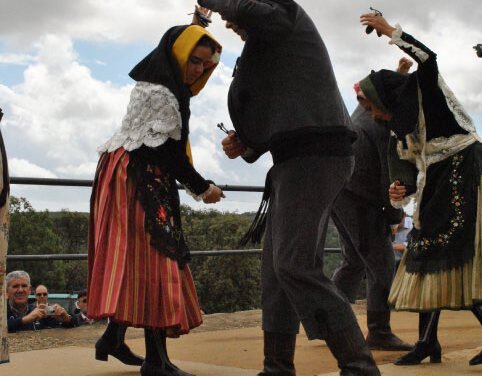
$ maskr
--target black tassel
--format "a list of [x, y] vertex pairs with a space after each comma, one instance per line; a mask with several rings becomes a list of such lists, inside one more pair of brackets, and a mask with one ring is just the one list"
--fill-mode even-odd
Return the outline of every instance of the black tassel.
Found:
[[241, 239], [238, 246], [242, 247], [246, 246], [248, 243], [259, 244], [264, 234], [267, 218], [267, 214], [269, 206], [271, 186], [271, 181], [269, 171], [266, 178], [265, 187], [263, 193], [262, 200], [260, 206], [250, 227], [246, 233]]

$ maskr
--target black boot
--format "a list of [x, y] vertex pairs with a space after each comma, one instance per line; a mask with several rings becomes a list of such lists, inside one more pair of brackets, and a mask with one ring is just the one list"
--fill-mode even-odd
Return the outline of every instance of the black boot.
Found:
[[97, 360], [106, 361], [108, 360], [108, 354], [116, 358], [123, 363], [127, 365], [139, 366], [143, 364], [144, 358], [141, 357], [134, 354], [125, 343], [125, 333], [127, 329], [126, 325], [121, 325], [111, 321], [108, 325], [102, 337], [96, 342], [95, 349], [95, 357]]
[[328, 334], [325, 340], [334, 357], [337, 359], [340, 370], [340, 376], [379, 376], [381, 375], [374, 360], [361, 331], [356, 322], [341, 330]]
[[424, 312], [419, 313], [419, 340], [411, 351], [398, 359], [393, 363], [396, 365], [416, 365], [421, 363], [425, 358], [430, 357], [430, 363], [441, 363], [441, 347], [437, 337], [438, 325], [440, 315], [440, 311], [435, 311], [426, 313]]
[[403, 341], [392, 332], [390, 325], [390, 311], [367, 311], [367, 323], [369, 331], [366, 340], [370, 350], [400, 351], [406, 351], [411, 350], [413, 346]]
[[145, 336], [146, 354], [146, 358], [141, 368], [141, 375], [144, 376], [195, 376], [181, 370], [171, 362], [167, 354], [166, 339], [165, 333], [159, 330], [155, 331], [154, 330], [144, 329]]
[[[482, 326], [482, 305], [478, 304], [480, 305], [474, 305], [472, 309], [472, 311], [475, 316], [479, 321]], [[481, 352], [469, 361], [469, 365], [477, 365], [482, 364], [482, 350]]]
[[469, 361], [469, 365], [473, 366], [476, 365], [482, 364], [482, 350], [481, 352]]
[[264, 331], [264, 368], [257, 376], [296, 376], [296, 373], [294, 365], [294, 359], [296, 340], [296, 334], [291, 334], [268, 332]]

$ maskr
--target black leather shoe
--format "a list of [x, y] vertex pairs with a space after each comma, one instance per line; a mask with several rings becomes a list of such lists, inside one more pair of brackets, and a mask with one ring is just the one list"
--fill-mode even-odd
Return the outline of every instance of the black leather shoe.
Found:
[[469, 361], [469, 365], [473, 366], [476, 365], [482, 364], [482, 350], [481, 352]]
[[392, 332], [384, 333], [378, 333], [368, 332], [366, 341], [368, 346], [370, 350], [396, 351], [408, 351], [412, 350], [413, 346], [408, 343], [404, 342], [394, 334]]
[[396, 351], [411, 351], [414, 346], [403, 341], [392, 332], [383, 333], [375, 332], [369, 332], [367, 336], [366, 341], [368, 345], [370, 350]]
[[421, 363], [425, 358], [430, 357], [430, 363], [441, 363], [441, 347], [438, 342], [434, 345], [429, 345], [424, 342], [418, 341], [414, 347], [410, 352], [399, 358], [393, 363], [396, 365], [417, 365]]
[[144, 358], [141, 357], [134, 354], [124, 342], [118, 348], [114, 348], [108, 341], [101, 337], [97, 342], [95, 346], [95, 359], [102, 361], [108, 361], [108, 354], [116, 358], [123, 363], [127, 365], [140, 366], [143, 364]]
[[264, 355], [263, 370], [256, 376], [296, 376], [296, 373], [294, 363], [294, 358], [296, 342], [296, 334], [292, 334], [271, 332], [264, 331]]

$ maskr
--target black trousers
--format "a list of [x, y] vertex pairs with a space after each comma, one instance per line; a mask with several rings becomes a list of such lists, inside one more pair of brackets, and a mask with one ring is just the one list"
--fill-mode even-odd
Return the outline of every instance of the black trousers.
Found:
[[345, 295], [353, 303], [362, 280], [366, 274], [367, 282], [367, 311], [389, 311], [388, 297], [394, 274], [395, 262], [390, 233], [390, 228], [380, 207], [371, 206], [343, 190], [336, 200], [332, 213], [332, 218], [339, 233], [342, 250], [343, 261], [332, 277], [333, 282]]
[[328, 330], [333, 333], [357, 322], [356, 318], [348, 301], [323, 272], [323, 253], [328, 221], [335, 200], [349, 178], [353, 170], [354, 162], [352, 157], [328, 157], [311, 156], [294, 158], [274, 166], [271, 171], [272, 186], [263, 253], [262, 268], [262, 290], [263, 330], [289, 334], [298, 333], [300, 321], [302, 323], [309, 339], [324, 339]]

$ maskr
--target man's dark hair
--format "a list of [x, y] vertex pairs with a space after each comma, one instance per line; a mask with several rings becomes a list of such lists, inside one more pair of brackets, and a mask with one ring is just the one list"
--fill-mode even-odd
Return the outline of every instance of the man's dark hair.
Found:
[[87, 295], [87, 291], [88, 290], [84, 289], [78, 292], [78, 296], [77, 299], [80, 300], [80, 298], [88, 296]]

